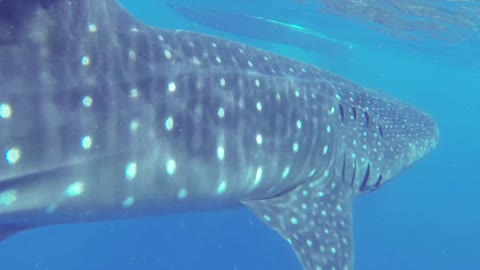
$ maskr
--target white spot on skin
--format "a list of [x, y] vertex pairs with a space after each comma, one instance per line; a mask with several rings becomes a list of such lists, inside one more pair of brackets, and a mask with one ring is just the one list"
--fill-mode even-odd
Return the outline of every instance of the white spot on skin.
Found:
[[192, 59], [194, 65], [200, 65], [201, 63], [201, 62], [197, 57], [193, 57], [193, 61]]
[[164, 54], [167, 59], [171, 59], [172, 57], [172, 53], [168, 50], [164, 50]]
[[8, 206], [15, 202], [17, 199], [17, 192], [15, 191], [16, 190], [10, 189], [0, 193], [0, 206]]
[[310, 239], [306, 239], [308, 240], [306, 242], [309, 247], [312, 247], [313, 243]]
[[331, 127], [329, 124], [327, 127], [327, 133], [330, 133], [331, 131]]
[[248, 61], [248, 63], [249, 67], [253, 67], [253, 63], [250, 61]]
[[139, 126], [139, 122], [135, 120], [131, 122], [130, 125], [130, 130], [133, 134], [134, 133], [138, 130]]
[[6, 119], [11, 118], [13, 112], [11, 106], [8, 104], [3, 103], [1, 104], [0, 105], [0, 118], [2, 118]]
[[261, 145], [263, 143], [263, 139], [261, 134], [257, 134], [256, 138], [257, 144]]
[[263, 168], [261, 167], [259, 167], [256, 172], [256, 176], [255, 178], [254, 185], [257, 186], [262, 181], [263, 173]]
[[216, 56], [216, 58], [215, 58], [217, 63], [221, 63], [222, 61], [220, 57]]
[[20, 159], [22, 154], [20, 149], [16, 147], [14, 147], [10, 149], [5, 153], [5, 159], [9, 164], [13, 164], [17, 163]]
[[292, 149], [293, 147], [293, 151], [295, 152], [298, 152], [299, 151], [299, 147], [298, 143], [294, 143]]
[[261, 102], [257, 102], [256, 107], [258, 111], [262, 111], [262, 109], [263, 107]]
[[217, 149], [217, 157], [219, 160], [223, 160], [225, 157], [225, 148], [223, 146], [219, 146]]
[[82, 138], [82, 145], [83, 149], [87, 150], [91, 148], [92, 148], [92, 146], [93, 142], [92, 137], [88, 136], [86, 136]]
[[302, 122], [299, 120], [297, 120], [296, 124], [298, 129], [301, 129], [302, 127]]
[[126, 166], [125, 175], [127, 179], [127, 180], [131, 181], [136, 177], [137, 171], [137, 164], [135, 162], [131, 162]]
[[258, 88], [260, 85], [260, 83], [258, 79], [255, 80], [255, 84]]
[[167, 118], [165, 122], [165, 128], [168, 130], [166, 131], [171, 131], [174, 127], [174, 120], [171, 116]]
[[130, 97], [135, 98], [137, 98], [139, 95], [138, 89], [136, 88], [132, 88], [130, 91]]
[[88, 30], [93, 33], [96, 32], [98, 31], [96, 30], [98, 30], [96, 25], [94, 24], [89, 24], [88, 26]]
[[186, 189], [182, 189], [178, 192], [177, 197], [177, 198], [181, 200], [186, 198], [188, 195], [188, 193]]
[[298, 222], [297, 218], [293, 217], [290, 219], [290, 222], [295, 225], [299, 224], [298, 223]]
[[225, 111], [223, 107], [220, 107], [217, 112], [219, 118], [224, 118], [225, 114]]
[[168, 175], [172, 175], [175, 174], [176, 170], [176, 161], [172, 159], [171, 159], [167, 161], [166, 166], [166, 170]]
[[328, 145], [325, 145], [323, 149], [323, 153], [324, 155], [328, 153]]
[[81, 60], [82, 65], [84, 66], [88, 66], [90, 63], [90, 58], [87, 56], [83, 56]]
[[290, 171], [290, 167], [288, 165], [284, 170], [282, 174], [282, 177], [285, 178], [289, 175]]
[[129, 58], [132, 60], [136, 60], [136, 52], [132, 50], [129, 50]]
[[85, 188], [84, 184], [80, 181], [77, 181], [69, 185], [65, 191], [65, 194], [69, 197], [75, 197], [79, 196], [84, 193]]
[[220, 80], [220, 84], [223, 88], [226, 84], [226, 82], [224, 78], [221, 78]]
[[122, 206], [125, 208], [128, 208], [132, 206], [134, 202], [134, 198], [133, 197], [129, 197], [127, 198], [122, 202]]
[[82, 100], [82, 104], [87, 108], [91, 107], [91, 106], [93, 103], [93, 99], [89, 96], [85, 96]]
[[336, 253], [336, 249], [332, 247], [331, 249], [331, 253], [334, 254]]
[[263, 217], [265, 221], [270, 222], [271, 220], [270, 216], [266, 215], [263, 216]]
[[171, 92], [175, 92], [176, 90], [176, 86], [174, 82], [169, 82], [168, 86], [168, 90]]
[[225, 181], [222, 181], [219, 185], [217, 189], [217, 193], [219, 194], [223, 194], [226, 190], [227, 184]]

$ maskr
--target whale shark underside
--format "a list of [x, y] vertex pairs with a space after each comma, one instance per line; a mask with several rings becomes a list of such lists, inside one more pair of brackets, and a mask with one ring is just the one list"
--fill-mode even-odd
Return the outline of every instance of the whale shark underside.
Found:
[[437, 126], [430, 116], [383, 94], [367, 89], [313, 66], [236, 42], [192, 32], [153, 28], [135, 19], [114, 0], [0, 0], [0, 186], [0, 239], [26, 229], [48, 225], [98, 221], [247, 206], [268, 226], [276, 231], [292, 246], [304, 270], [353, 270], [352, 202], [355, 196], [375, 190], [432, 150], [438, 142], [439, 134]]

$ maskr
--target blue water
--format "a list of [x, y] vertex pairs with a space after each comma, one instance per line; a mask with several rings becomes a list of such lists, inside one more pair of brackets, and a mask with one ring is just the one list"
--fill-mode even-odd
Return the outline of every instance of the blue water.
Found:
[[[346, 77], [357, 83], [387, 92], [432, 114], [439, 124], [441, 131], [441, 143], [437, 149], [391, 183], [374, 192], [358, 198], [355, 203], [355, 265], [357, 270], [427, 270], [480, 269], [477, 263], [480, 239], [480, 180], [478, 164], [480, 149], [480, 91], [480, 48], [475, 40], [455, 43], [425, 38], [421, 41], [391, 36], [383, 31], [375, 31], [365, 25], [349, 22], [347, 18], [317, 15], [326, 25], [316, 25], [315, 32], [338, 41], [319, 43], [318, 51], [302, 49], [302, 43], [283, 45], [274, 42], [276, 36], [288, 33], [252, 33], [252, 36], [267, 36], [270, 40], [243, 36], [212, 29], [179, 16], [160, 1], [145, 1], [123, 0], [124, 4], [139, 18], [155, 26], [187, 29], [220, 35], [308, 62]], [[264, 270], [268, 269], [297, 270], [301, 268], [289, 246], [277, 235], [258, 220], [246, 208], [233, 211], [189, 214], [127, 221], [50, 227], [24, 232], [0, 244], [0, 269], [96, 270], [113, 269], [123, 270], [155, 269]], [[272, 2], [279, 4], [284, 1], [261, 1], [261, 8], [271, 5], [269, 9], [255, 11], [268, 15], [280, 17], [290, 23], [309, 24], [306, 18], [286, 7], [275, 9]], [[216, 8], [231, 11], [227, 1], [207, 1], [210, 8], [221, 2]], [[288, 3], [291, 7], [303, 8], [306, 14], [313, 15], [310, 4], [300, 7]], [[248, 15], [248, 6], [240, 5], [239, 14]], [[345, 50], [343, 41], [353, 44], [352, 48]]]

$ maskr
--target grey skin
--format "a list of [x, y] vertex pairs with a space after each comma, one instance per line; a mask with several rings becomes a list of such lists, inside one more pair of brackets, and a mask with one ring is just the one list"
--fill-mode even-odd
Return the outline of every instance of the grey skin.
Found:
[[61, 0], [0, 0], [0, 154], [0, 237], [5, 238], [21, 230], [54, 224], [87, 222], [246, 206], [291, 244], [304, 270], [353, 270], [352, 203], [355, 196], [378, 188], [432, 150], [438, 142], [439, 134], [437, 126], [431, 117], [410, 106], [310, 65], [228, 40], [191, 32], [153, 28], [136, 20], [114, 0], [65, 1]]

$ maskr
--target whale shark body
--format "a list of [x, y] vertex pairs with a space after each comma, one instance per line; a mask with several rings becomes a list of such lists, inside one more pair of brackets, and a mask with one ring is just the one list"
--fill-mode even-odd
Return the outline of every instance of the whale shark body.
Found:
[[377, 189], [434, 148], [439, 138], [438, 128], [431, 117], [410, 106], [310, 65], [236, 42], [192, 32], [153, 28], [138, 21], [114, 0], [0, 0], [0, 188], [0, 238], [6, 238], [22, 230], [48, 225], [97, 221], [246, 206], [291, 244], [304, 270], [353, 270], [352, 202], [355, 196]]

